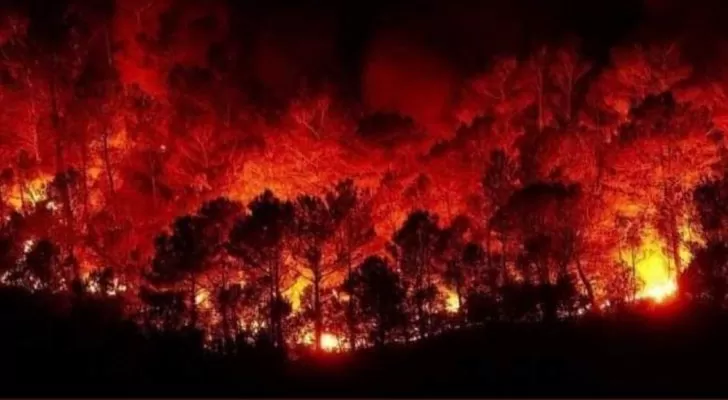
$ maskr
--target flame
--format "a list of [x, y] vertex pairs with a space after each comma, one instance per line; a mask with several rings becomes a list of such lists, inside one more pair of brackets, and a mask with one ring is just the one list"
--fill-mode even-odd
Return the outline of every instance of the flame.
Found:
[[670, 274], [668, 258], [660, 251], [651, 250], [646, 249], [647, 256], [641, 261], [637, 263], [636, 268], [637, 274], [639, 279], [642, 283], [642, 287], [637, 294], [637, 299], [648, 298], [653, 300], [659, 303], [676, 293], [677, 287], [674, 277]]
[[[333, 352], [339, 350], [341, 347], [341, 341], [338, 336], [328, 332], [324, 332], [321, 336], [320, 341], [320, 349], [326, 352]], [[300, 342], [301, 343], [309, 346], [313, 346], [314, 342], [314, 337], [313, 333], [309, 330], [301, 337]]]
[[[663, 240], [652, 230], [646, 230], [643, 234], [642, 245], [636, 250], [637, 258], [634, 266], [635, 270], [638, 289], [634, 299], [649, 299], [659, 303], [673, 296], [677, 291], [676, 275], [671, 267], [671, 257], [664, 253], [666, 247]], [[629, 256], [623, 255], [622, 260], [626, 265], [630, 265], [631, 261]], [[680, 251], [683, 262], [688, 261], [685, 257], [688, 253]]]
[[450, 313], [457, 313], [460, 308], [460, 303], [459, 299], [457, 295], [453, 290], [445, 289], [446, 296], [445, 305], [445, 310]]
[[668, 298], [673, 296], [677, 291], [677, 286], [675, 282], [671, 280], [666, 282], [662, 284], [654, 284], [644, 288], [640, 294], [638, 294], [638, 298], [649, 298], [659, 303]]
[[28, 254], [31, 250], [33, 247], [35, 243], [35, 240], [31, 239], [27, 239], [23, 244], [23, 250], [24, 254]]
[[320, 345], [321, 349], [325, 351], [330, 352], [337, 350], [340, 346], [340, 342], [337, 336], [329, 333], [323, 333], [320, 341]]
[[207, 309], [211, 307], [210, 296], [210, 294], [208, 290], [204, 289], [199, 289], [196, 295], [195, 296], [195, 304], [201, 308], [203, 309]]
[[46, 188], [52, 179], [51, 175], [45, 175], [26, 182], [23, 188], [19, 183], [14, 185], [10, 191], [9, 197], [7, 200], [8, 204], [15, 210], [21, 210], [25, 202], [26, 206], [32, 206], [46, 199]]
[[300, 310], [301, 304], [301, 300], [304, 290], [311, 284], [304, 276], [299, 276], [286, 292], [283, 294], [287, 298], [291, 305], [292, 311], [296, 312]]

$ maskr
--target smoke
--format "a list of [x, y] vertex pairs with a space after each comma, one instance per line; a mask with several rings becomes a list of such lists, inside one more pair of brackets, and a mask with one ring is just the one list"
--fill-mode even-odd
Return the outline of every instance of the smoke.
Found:
[[157, 52], [153, 51], [154, 47], [158, 44], [161, 31], [161, 17], [171, 6], [173, 0], [163, 0], [152, 2], [141, 0], [132, 0], [130, 1], [117, 1], [112, 25], [112, 29], [114, 45], [117, 49], [114, 58], [122, 83], [128, 86], [135, 85], [151, 95], [158, 96], [163, 95], [166, 91], [166, 75], [171, 67], [167, 60], [157, 56]]
[[411, 118], [431, 132], [442, 132], [447, 122], [451, 103], [454, 96], [457, 80], [453, 69], [444, 58], [440, 57], [432, 51], [399, 33], [381, 33], [371, 44], [367, 50], [363, 68], [362, 85], [363, 102], [370, 111], [397, 113]]
[[262, 89], [270, 97], [285, 101], [297, 95], [302, 86], [318, 86], [325, 77], [335, 78], [338, 63], [336, 56], [336, 43], [337, 29], [335, 21], [325, 13], [313, 13], [282, 12], [265, 16], [252, 33], [251, 66], [254, 84]]

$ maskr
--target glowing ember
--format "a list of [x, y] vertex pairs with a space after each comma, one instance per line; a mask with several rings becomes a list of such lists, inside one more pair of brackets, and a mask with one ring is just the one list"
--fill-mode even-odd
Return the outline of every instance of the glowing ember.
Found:
[[457, 313], [459, 310], [460, 306], [460, 302], [458, 297], [456, 293], [448, 290], [446, 293], [447, 293], [445, 308], [447, 312], [452, 313]]
[[43, 175], [45, 176], [26, 182], [24, 186], [17, 184], [13, 187], [7, 200], [7, 202], [13, 209], [18, 210], [22, 209], [24, 205], [26, 206], [32, 206], [46, 199], [46, 188], [48, 184], [53, 178], [49, 175]]
[[[322, 333], [320, 341], [320, 349], [327, 352], [333, 352], [338, 350], [341, 348], [341, 344], [340, 340], [336, 335], [329, 333]], [[305, 345], [313, 347], [314, 343], [314, 337], [313, 332], [307, 331], [301, 338], [299, 343], [305, 344]]]
[[675, 294], [677, 290], [677, 285], [672, 281], [668, 281], [663, 284], [659, 285], [652, 285], [644, 288], [640, 294], [638, 294], [638, 298], [649, 298], [659, 303]]
[[334, 334], [327, 333], [322, 334], [320, 346], [322, 350], [329, 352], [337, 350], [340, 346], [339, 340]]
[[208, 303], [209, 297], [209, 293], [206, 289], [202, 289], [200, 290], [199, 290], [195, 297], [195, 303], [199, 306], [207, 306], [210, 304]]
[[35, 242], [33, 239], [27, 239], [23, 244], [23, 251], [25, 254], [29, 253], [33, 246], [34, 246]]

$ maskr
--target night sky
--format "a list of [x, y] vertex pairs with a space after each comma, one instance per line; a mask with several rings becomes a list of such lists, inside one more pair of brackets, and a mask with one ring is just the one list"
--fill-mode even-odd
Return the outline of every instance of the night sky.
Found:
[[[459, 81], [485, 69], [494, 55], [508, 53], [523, 56], [540, 44], [560, 42], [567, 38], [580, 38], [582, 55], [600, 64], [608, 62], [610, 49], [626, 41], [664, 39], [688, 42], [685, 50], [699, 69], [701, 60], [715, 57], [712, 46], [728, 37], [720, 16], [725, 15], [726, 5], [718, 0], [683, 1], [673, 0], [616, 0], [580, 1], [576, 0], [454, 1], [415, 0], [318, 1], [222, 1], [200, 3], [203, 10], [211, 4], [225, 5], [228, 24], [224, 40], [226, 49], [234, 48], [241, 61], [233, 67], [247, 90], [261, 104], [269, 101], [273, 104], [283, 102], [299, 90], [302, 80], [312, 87], [326, 83], [336, 85], [342, 94], [376, 108], [391, 108], [406, 114], [431, 114], [438, 106], [431, 98], [453, 96], [452, 89]], [[31, 17], [30, 36], [45, 41], [50, 47], [61, 43], [68, 34], [63, 18], [70, 15], [62, 1], [3, 1], [6, 10], [29, 8]], [[108, 20], [118, 6], [107, 0], [88, 1], [99, 18]], [[175, 27], [173, 8], [163, 19], [161, 35]], [[200, 35], [218, 23], [214, 17], [199, 20]], [[403, 93], [383, 93], [382, 86], [390, 86], [389, 81], [398, 82]], [[405, 104], [425, 92], [428, 105]], [[214, 60], [216, 47], [212, 45], [207, 56]]]

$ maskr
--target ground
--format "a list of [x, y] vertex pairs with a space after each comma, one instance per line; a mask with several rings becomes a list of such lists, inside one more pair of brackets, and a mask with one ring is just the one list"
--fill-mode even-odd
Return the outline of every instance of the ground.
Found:
[[113, 305], [78, 302], [71, 308], [31, 295], [3, 289], [0, 293], [0, 316], [5, 322], [1, 331], [2, 375], [7, 378], [0, 390], [1, 395], [46, 396], [297, 396], [709, 396], [728, 395], [722, 367], [728, 358], [728, 314], [686, 307], [671, 309], [666, 305], [609, 316], [589, 317], [553, 324], [533, 323], [525, 324], [499, 323], [454, 331], [412, 344], [364, 350], [351, 354], [328, 354], [287, 361], [269, 349], [239, 348], [237, 354], [225, 357], [206, 353], [199, 348], [194, 335], [166, 334], [151, 336], [142, 334], [137, 327], [114, 316]]

